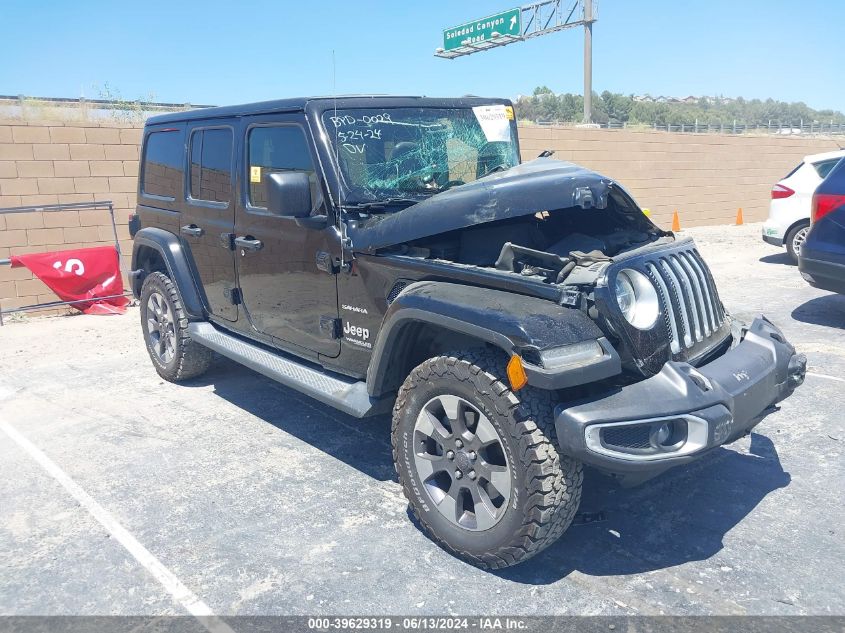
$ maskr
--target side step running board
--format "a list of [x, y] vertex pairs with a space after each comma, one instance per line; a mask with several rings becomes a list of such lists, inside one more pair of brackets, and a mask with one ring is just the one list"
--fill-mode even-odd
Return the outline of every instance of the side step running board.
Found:
[[329, 373], [324, 370], [287, 358], [219, 330], [208, 322], [191, 322], [188, 327], [191, 339], [266, 376], [353, 416], [360, 418], [389, 411], [390, 398], [374, 399], [367, 393], [366, 383]]

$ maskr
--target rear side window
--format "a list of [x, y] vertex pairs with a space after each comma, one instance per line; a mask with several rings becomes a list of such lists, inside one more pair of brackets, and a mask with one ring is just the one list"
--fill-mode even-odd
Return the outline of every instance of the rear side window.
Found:
[[231, 198], [231, 187], [233, 133], [228, 127], [196, 130], [191, 134], [190, 149], [190, 176], [189, 195], [192, 199], [211, 202], [228, 203]]
[[314, 166], [303, 130], [297, 126], [289, 125], [287, 126], [259, 127], [251, 128], [248, 133], [249, 203], [252, 207], [266, 208], [267, 204], [266, 185], [264, 179], [267, 174], [281, 172], [303, 172], [308, 174], [311, 185], [312, 203], [315, 209], [322, 205]]
[[182, 193], [182, 172], [183, 154], [182, 135], [179, 130], [167, 130], [158, 132], [153, 132], [148, 135], [145, 148], [142, 187], [142, 194], [166, 198], [174, 199]]
[[835, 165], [839, 162], [840, 159], [835, 159], [823, 161], [813, 164], [818, 174], [822, 179], [826, 178]]

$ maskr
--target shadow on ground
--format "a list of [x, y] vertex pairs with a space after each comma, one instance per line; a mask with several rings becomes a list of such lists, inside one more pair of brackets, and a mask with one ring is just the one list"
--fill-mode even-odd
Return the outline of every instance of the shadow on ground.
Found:
[[[708, 559], [722, 549], [724, 535], [748, 515], [772, 491], [789, 485], [790, 477], [781, 466], [776, 449], [767, 437], [752, 433], [749, 455], [719, 447], [694, 464], [676, 468], [634, 489], [622, 489], [612, 479], [587, 469], [579, 517], [601, 512], [603, 520], [571, 527], [556, 544], [525, 564], [494, 573], [511, 581], [528, 584], [551, 584], [575, 571], [594, 576], [628, 575], [676, 566], [691, 561]], [[379, 481], [396, 480], [391, 456], [389, 415], [360, 420], [339, 412], [225, 359], [219, 359], [211, 371], [190, 385], [214, 385], [215, 393], [238, 407]]]
[[724, 535], [745, 518], [770, 492], [789, 485], [791, 477], [783, 470], [773, 443], [765, 436], [752, 433], [750, 454], [746, 455], [724, 448], [717, 449], [693, 465], [682, 466], [636, 488], [624, 489], [617, 487], [613, 481], [592, 471], [587, 472], [580, 512], [602, 512], [607, 518], [602, 522], [571, 526], [559, 541], [537, 557], [524, 564], [498, 573], [513, 581], [530, 584], [550, 584], [576, 571], [593, 576], [628, 575], [668, 568], [689, 562], [709, 559], [722, 549]]
[[829, 294], [809, 300], [794, 309], [791, 314], [792, 318], [798, 321], [810, 324], [834, 327], [845, 329], [845, 296], [834, 294]]
[[200, 378], [184, 383], [189, 386], [213, 385], [215, 394], [236, 406], [373, 478], [382, 481], [396, 480], [392, 459], [390, 440], [391, 417], [384, 415], [361, 419], [356, 419], [282, 385], [228, 359], [218, 357], [212, 368]]
[[759, 261], [763, 263], [784, 265], [791, 266], [796, 266], [795, 262], [793, 262], [790, 256], [785, 252], [779, 252], [781, 253], [767, 255], [760, 258]]

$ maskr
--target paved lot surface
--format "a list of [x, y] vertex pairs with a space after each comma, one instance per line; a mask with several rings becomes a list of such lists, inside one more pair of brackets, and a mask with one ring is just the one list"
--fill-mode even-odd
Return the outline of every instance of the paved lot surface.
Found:
[[[623, 491], [598, 474], [588, 473], [583, 512], [604, 511], [604, 522], [572, 527], [556, 545], [524, 565], [498, 573], [479, 571], [438, 550], [411, 522], [390, 462], [388, 418], [357, 421], [229, 362], [221, 360], [208, 375], [184, 387], [163, 382], [155, 375], [142, 344], [136, 307], [123, 317], [63, 317], [14, 322], [0, 331], [0, 614], [183, 614], [194, 597], [218, 614], [832, 614], [845, 614], [845, 533], [843, 529], [845, 369], [845, 298], [809, 288], [778, 250], [759, 242], [759, 225], [691, 230], [714, 271], [725, 305], [743, 320], [765, 312], [809, 358], [811, 373], [804, 387], [744, 439], [684, 469], [671, 471], [643, 487]], [[151, 573], [148, 553], [171, 575]], [[15, 443], [5, 428], [25, 438]], [[127, 551], [127, 537], [141, 548]], [[189, 598], [175, 599], [181, 585]]]

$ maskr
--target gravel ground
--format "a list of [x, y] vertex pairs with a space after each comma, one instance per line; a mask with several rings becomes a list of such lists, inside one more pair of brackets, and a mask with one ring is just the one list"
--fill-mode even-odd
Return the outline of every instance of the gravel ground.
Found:
[[[430, 542], [410, 520], [390, 461], [388, 417], [356, 421], [230, 362], [221, 360], [208, 375], [181, 387], [161, 381], [154, 372], [141, 342], [137, 307], [118, 317], [80, 316], [17, 320], [0, 329], [0, 424], [11, 425], [77, 485], [191, 593], [217, 614], [795, 614], [845, 614], [845, 549], [843, 533], [845, 366], [845, 298], [809, 288], [782, 252], [761, 242], [759, 225], [690, 229], [714, 272], [725, 305], [742, 320], [766, 313], [810, 360], [808, 382], [748, 437], [635, 489], [621, 489], [597, 473], [588, 473], [582, 512], [602, 512], [606, 520], [572, 527], [556, 545], [522, 566], [491, 574], [457, 561]], [[38, 461], [0, 429], [0, 614], [185, 614], [185, 606], [111, 533]]]

